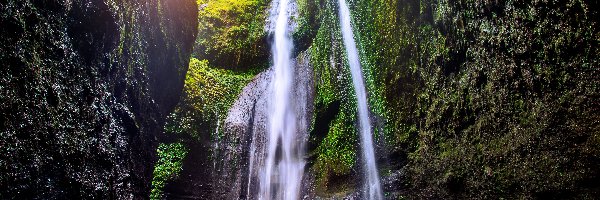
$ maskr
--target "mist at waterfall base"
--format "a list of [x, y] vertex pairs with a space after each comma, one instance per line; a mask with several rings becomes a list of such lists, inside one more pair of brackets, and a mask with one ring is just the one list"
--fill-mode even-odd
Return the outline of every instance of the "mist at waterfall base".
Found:
[[357, 98], [360, 132], [361, 146], [363, 154], [365, 175], [366, 177], [364, 189], [370, 199], [382, 199], [382, 191], [380, 185], [379, 178], [376, 165], [371, 131], [371, 127], [369, 119], [369, 111], [363, 77], [355, 41], [350, 21], [350, 12], [345, 0], [338, 0], [339, 4], [339, 15], [342, 32], [343, 41], [346, 51], [351, 72], [353, 83]]
[[305, 162], [302, 156], [302, 141], [298, 139], [296, 128], [297, 117], [292, 105], [291, 96], [294, 77], [292, 66], [291, 55], [293, 44], [288, 32], [288, 0], [279, 0], [278, 11], [278, 15], [271, 15], [269, 19], [272, 23], [275, 16], [274, 45], [272, 48], [273, 62], [273, 76], [271, 80], [270, 89], [271, 96], [269, 104], [267, 158], [260, 177], [260, 191], [258, 195], [258, 199], [288, 199], [290, 200], [299, 198], [300, 186], [304, 170]]

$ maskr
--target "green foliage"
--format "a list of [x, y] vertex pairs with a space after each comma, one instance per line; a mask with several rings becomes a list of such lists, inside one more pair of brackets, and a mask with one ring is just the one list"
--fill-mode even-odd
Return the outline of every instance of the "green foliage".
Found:
[[323, 0], [296, 0], [298, 16], [294, 19], [297, 24], [297, 26], [292, 35], [296, 51], [303, 51], [309, 48], [319, 29], [321, 25], [326, 25], [322, 21], [323, 18], [331, 12], [325, 9], [320, 9], [330, 2]]
[[594, 163], [598, 158], [593, 152], [598, 152], [598, 146], [594, 146], [593, 137], [599, 126], [590, 124], [588, 119], [600, 118], [591, 108], [598, 104], [589, 102], [589, 94], [597, 93], [597, 81], [590, 81], [599, 73], [589, 71], [589, 64], [598, 62], [588, 57], [592, 54], [596, 54], [593, 34], [598, 32], [589, 27], [595, 14], [587, 11], [588, 4], [578, 1], [555, 3], [511, 1], [504, 3], [477, 1], [467, 4], [445, 1], [431, 3], [421, 14], [433, 16], [430, 22], [427, 18], [419, 20], [419, 29], [414, 31], [418, 37], [416, 72], [424, 84], [418, 89], [416, 109], [418, 136], [415, 150], [410, 156], [410, 166], [413, 188], [428, 191], [425, 195], [444, 198], [449, 196], [487, 198], [505, 197], [510, 198], [538, 198], [575, 196], [588, 199], [597, 187], [586, 182], [600, 179]]
[[[405, 152], [414, 147], [413, 142], [416, 137], [416, 122], [415, 117], [416, 91], [422, 83], [416, 73], [416, 65], [426, 62], [417, 59], [416, 46], [420, 35], [416, 31], [419, 25], [415, 21], [414, 17], [402, 17], [409, 15], [415, 15], [415, 8], [420, 9], [420, 5], [415, 5], [413, 1], [401, 1], [381, 0], [377, 1], [363, 0], [357, 0], [353, 11], [354, 27], [361, 27], [354, 30], [359, 40], [357, 40], [368, 89], [370, 93], [369, 99], [370, 105], [375, 114], [384, 118], [384, 138], [389, 149], [398, 152]], [[425, 43], [430, 40], [419, 41]]]
[[[332, 190], [339, 189], [347, 189], [347, 187], [329, 184], [340, 177], [348, 176], [353, 173], [353, 169], [357, 160], [357, 151], [356, 147], [358, 135], [357, 127], [354, 125], [357, 113], [355, 94], [351, 80], [351, 76], [342, 44], [340, 28], [337, 21], [337, 14], [332, 11], [336, 2], [329, 1], [325, 4], [328, 9], [320, 9], [321, 23], [319, 27], [308, 51], [310, 54], [310, 62], [313, 67], [315, 72], [316, 90], [317, 95], [315, 101], [316, 105], [328, 106], [333, 102], [340, 102], [341, 105], [338, 113], [331, 122], [327, 131], [315, 150], [316, 157], [314, 168], [317, 172], [317, 184], [320, 189], [318, 192], [323, 195], [333, 192], [341, 192]], [[341, 181], [345, 184], [354, 184], [350, 181]], [[317, 12], [315, 9], [310, 11]]]
[[[415, 80], [413, 70], [404, 70], [401, 64], [415, 65], [415, 61], [399, 59], [408, 52], [407, 48], [410, 44], [414, 44], [415, 37], [408, 34], [409, 26], [406, 21], [397, 19], [393, 12], [397, 7], [397, 1], [374, 2], [366, 1], [356, 1], [351, 3], [353, 27], [358, 27], [354, 31], [359, 50], [368, 93], [369, 105], [374, 115], [384, 118], [384, 138], [390, 148], [396, 151], [407, 151], [404, 147], [412, 144], [416, 137], [416, 126], [414, 120], [407, 118], [415, 112], [408, 109], [413, 107], [416, 101], [403, 101], [407, 98], [415, 99], [414, 91], [419, 82]], [[342, 43], [337, 10], [337, 1], [332, 1], [325, 4], [329, 9], [322, 9], [318, 11], [312, 11], [311, 15], [321, 16], [320, 26], [311, 45], [311, 63], [314, 67], [317, 80], [317, 105], [326, 105], [334, 101], [342, 101], [343, 106], [339, 114], [329, 127], [329, 131], [318, 148], [318, 157], [315, 166], [322, 169], [318, 175], [320, 185], [325, 188], [331, 177], [346, 175], [352, 172], [348, 169], [357, 161], [347, 162], [343, 158], [348, 158], [356, 159], [356, 142], [357, 128], [352, 124], [356, 114], [356, 102], [353, 89], [348, 71], [346, 55]], [[408, 83], [404, 86], [397, 86], [398, 82]]]
[[337, 92], [341, 86], [340, 87], [337, 74], [340, 73], [341, 67], [331, 62], [335, 54], [343, 51], [339, 45], [331, 45], [332, 41], [341, 37], [339, 32], [337, 34], [332, 30], [339, 30], [339, 28], [333, 20], [335, 19], [333, 13], [329, 13], [323, 20], [322, 25], [319, 29], [310, 49], [310, 62], [315, 71], [316, 77], [316, 93], [317, 91], [316, 102], [319, 103], [328, 104], [338, 98]]
[[[384, 135], [388, 149], [406, 157], [390, 158], [398, 160], [408, 159], [408, 173], [406, 178], [416, 194], [428, 198], [448, 198], [452, 197], [483, 198], [542, 198], [555, 195], [590, 197], [598, 191], [598, 186], [590, 183], [599, 180], [598, 165], [598, 124], [592, 121], [600, 119], [596, 101], [592, 100], [600, 91], [597, 66], [598, 47], [597, 12], [591, 11], [592, 3], [580, 1], [543, 2], [510, 1], [504, 2], [482, 1], [355, 0], [349, 2], [371, 107], [375, 115], [384, 118]], [[342, 77], [350, 77], [342, 67], [345, 60], [340, 42], [336, 2], [327, 2], [320, 11], [305, 9], [315, 16], [319, 16], [320, 25], [309, 49], [317, 83], [317, 105], [326, 105], [330, 102], [341, 101], [352, 105], [351, 86]], [[351, 124], [340, 123], [340, 116], [348, 116], [354, 111], [349, 109], [337, 115], [319, 149], [316, 167], [323, 169], [334, 168], [346, 169], [340, 155], [331, 152], [349, 152], [332, 140], [346, 141], [342, 130], [351, 130]], [[334, 171], [321, 174], [322, 182]]]
[[266, 19], [266, 5], [267, 1], [263, 0], [197, 0], [200, 10], [198, 16], [199, 23], [198, 30], [199, 35], [194, 48], [194, 56], [201, 60], [206, 59], [218, 66], [231, 68], [242, 67], [248, 67], [251, 65], [262, 64], [263, 61], [268, 60], [268, 49], [264, 39], [266, 35], [264, 28], [264, 23]]
[[161, 199], [163, 193], [163, 189], [167, 181], [177, 178], [182, 169], [183, 160], [186, 156], [188, 152], [187, 148], [181, 143], [176, 143], [166, 144], [162, 143], [157, 147], [158, 160], [155, 166], [153, 174], [152, 187], [150, 199]]
[[358, 132], [353, 124], [354, 120], [346, 116], [346, 110], [344, 110], [331, 122], [329, 131], [317, 149], [318, 155], [317, 159], [315, 163], [315, 168], [318, 172], [317, 177], [318, 184], [323, 191], [318, 191], [322, 193], [329, 189], [331, 185], [328, 185], [330, 177], [341, 176], [350, 174], [352, 168], [356, 162], [357, 157], [356, 152], [357, 136]]
[[228, 110], [244, 87], [252, 78], [256, 71], [240, 72], [212, 67], [206, 60], [199, 60], [191, 57], [188, 71], [185, 80], [184, 93], [176, 110], [169, 116], [166, 131], [172, 133], [184, 133], [190, 135], [195, 138], [202, 138], [209, 132], [218, 138], [221, 130], [217, 130], [216, 127], [221, 127], [227, 115]]

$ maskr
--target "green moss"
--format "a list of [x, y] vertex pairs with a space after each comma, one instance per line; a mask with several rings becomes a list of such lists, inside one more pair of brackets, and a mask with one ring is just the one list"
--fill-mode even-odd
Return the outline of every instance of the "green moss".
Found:
[[[598, 126], [589, 125], [590, 121], [574, 116], [588, 116], [597, 120], [597, 114], [590, 114], [589, 94], [598, 94], [597, 72], [591, 72], [589, 63], [598, 63], [589, 56], [598, 54], [596, 49], [598, 38], [593, 36], [597, 31], [590, 27], [596, 14], [588, 10], [588, 3], [577, 1], [547, 3], [514, 1], [500, 3], [485, 1], [460, 2], [434, 1], [357, 0], [349, 2], [354, 30], [368, 91], [369, 104], [374, 114], [382, 119], [384, 136], [388, 148], [394, 151], [408, 154], [410, 185], [420, 191], [436, 191], [426, 197], [446, 198], [450, 195], [466, 195], [458, 197], [519, 197], [572, 190], [586, 172], [597, 178], [598, 174], [572, 162], [588, 162], [598, 158], [592, 154], [597, 136], [591, 135]], [[317, 105], [325, 105], [329, 102], [341, 101], [343, 105], [354, 105], [352, 86], [339, 77], [347, 77], [344, 50], [341, 45], [335, 2], [325, 2], [324, 9], [311, 13], [320, 17], [320, 25], [310, 49], [317, 82]], [[339, 163], [326, 163], [327, 159], [333, 160], [328, 151], [342, 150], [340, 146], [331, 145], [337, 130], [353, 129], [349, 126], [342, 129], [337, 117], [319, 148], [319, 167], [325, 168]], [[545, 149], [559, 149], [584, 157], [573, 158]], [[338, 115], [351, 116], [355, 111], [348, 108]], [[570, 123], [587, 124], [575, 129]], [[321, 177], [332, 176], [333, 172], [325, 172]]]
[[[412, 66], [415, 71], [416, 59], [406, 61], [401, 60], [411, 45], [415, 45], [415, 36], [412, 36], [406, 20], [396, 18], [393, 11], [399, 5], [394, 1], [383, 1], [375, 3], [368, 1], [351, 2], [353, 27], [361, 27], [354, 30], [357, 42], [367, 89], [370, 108], [374, 115], [384, 120], [374, 124], [380, 123], [384, 125], [384, 138], [375, 139], [385, 139], [390, 147], [398, 151], [403, 149], [394, 147], [401, 144], [409, 145], [416, 137], [416, 126], [413, 121], [405, 119], [413, 113], [410, 107], [414, 105], [414, 101], [403, 101], [395, 96], [400, 92], [407, 98], [413, 98], [411, 93], [415, 87], [414, 75], [404, 70]], [[356, 156], [357, 149], [348, 150], [342, 145], [333, 145], [332, 139], [347, 141], [342, 138], [357, 138], [357, 128], [352, 123], [356, 113], [356, 101], [353, 86], [349, 80], [350, 76], [344, 48], [342, 44], [341, 36], [337, 14], [337, 2], [326, 2], [325, 6], [332, 9], [323, 9], [317, 13], [322, 17], [320, 26], [310, 47], [311, 57], [311, 63], [314, 67], [317, 81], [316, 105], [326, 105], [334, 101], [341, 101], [343, 106], [339, 114], [329, 128], [329, 132], [318, 149], [317, 167], [322, 169], [319, 180], [321, 185], [325, 187], [329, 178], [348, 174], [349, 161], [343, 166], [339, 155], [351, 152]], [[401, 81], [406, 81], [410, 84], [405, 89], [395, 85], [387, 86]], [[347, 118], [348, 122], [340, 123], [340, 117]], [[329, 169], [340, 168], [335, 173]], [[375, 129], [375, 136], [381, 135]], [[337, 152], [340, 154], [327, 154], [330, 152]], [[389, 95], [395, 99], [388, 99]], [[312, 14], [317, 15], [316, 11]]]
[[[332, 39], [330, 29], [334, 27], [332, 27], [331, 23], [323, 23], [324, 25], [318, 30], [317, 35], [312, 44], [311, 48], [309, 50], [311, 54], [310, 58], [311, 60], [310, 62], [316, 72], [316, 90], [317, 94], [315, 102], [321, 102], [325, 104], [329, 104], [336, 98], [335, 89], [336, 84], [335, 82], [336, 76], [334, 69], [332, 69], [331, 57], [333, 52], [333, 48], [330, 44]], [[322, 21], [331, 21], [327, 18]]]
[[384, 138], [388, 147], [397, 151], [409, 147], [416, 134], [414, 115], [415, 100], [414, 91], [419, 84], [419, 80], [415, 78], [415, 65], [420, 62], [411, 53], [415, 48], [417, 36], [414, 32], [415, 25], [412, 18], [403, 18], [403, 14], [407, 15], [414, 14], [414, 8], [420, 8], [421, 5], [417, 5], [412, 2], [398, 1], [379, 1], [375, 3], [368, 1], [357, 1], [354, 13], [355, 27], [361, 27], [354, 31], [360, 37], [359, 44], [369, 95], [370, 105], [375, 115], [383, 118], [384, 127], [383, 132]]
[[162, 143], [157, 147], [158, 160], [155, 166], [153, 174], [152, 184], [152, 188], [150, 196], [150, 199], [161, 199], [163, 194], [163, 189], [167, 181], [177, 178], [182, 169], [183, 161], [189, 151], [185, 148], [183, 144], [179, 143], [175, 143], [167, 144]]
[[318, 171], [317, 178], [318, 185], [324, 190], [319, 192], [326, 192], [330, 186], [328, 183], [332, 177], [342, 176], [350, 174], [351, 170], [356, 162], [357, 157], [356, 156], [357, 131], [353, 125], [353, 119], [346, 115], [347, 111], [343, 109], [331, 124], [329, 131], [317, 149], [318, 155], [315, 164], [315, 168]]
[[228, 111], [230, 107], [237, 98], [239, 94], [246, 85], [254, 76], [257, 72], [252, 70], [245, 72], [240, 72], [212, 67], [206, 60], [200, 60], [193, 58], [190, 60], [189, 69], [186, 76], [184, 90], [184, 94], [175, 112], [170, 115], [166, 127], [166, 132], [177, 133], [184, 133], [190, 135], [195, 138], [201, 138], [209, 132], [214, 138], [219, 138], [223, 132], [216, 127], [222, 127]]
[[[578, 1], [567, 3], [530, 3], [511, 1], [501, 5], [489, 2], [478, 1], [474, 4], [462, 4], [443, 1], [433, 3], [433, 21], [421, 24], [418, 60], [427, 61], [417, 64], [417, 71], [425, 84], [420, 89], [418, 103], [419, 128], [418, 146], [411, 159], [415, 187], [426, 188], [437, 192], [438, 198], [446, 195], [476, 195], [484, 198], [498, 196], [511, 198], [532, 195], [550, 195], [570, 194], [581, 189], [573, 187], [585, 169], [570, 163], [591, 159], [588, 149], [571, 143], [573, 137], [586, 137], [590, 132], [573, 131], [565, 126], [570, 116], [588, 112], [573, 100], [578, 96], [570, 92], [579, 87], [572, 82], [591, 75], [585, 72], [585, 61], [580, 60], [583, 50], [564, 51], [578, 46], [586, 49], [572, 39], [589, 40], [582, 29], [576, 32], [574, 28], [590, 22], [583, 18], [574, 21], [569, 16], [586, 16], [585, 5]], [[576, 158], [566, 156], [556, 151], [570, 152], [586, 156]], [[551, 11], [571, 6], [570, 14]], [[569, 31], [557, 31], [555, 23], [562, 23], [562, 28]], [[460, 188], [448, 189], [448, 184], [461, 186]], [[585, 120], [572, 119], [584, 125]], [[433, 171], [428, 175], [419, 175], [426, 171]], [[573, 75], [575, 70], [580, 72], [578, 77]], [[555, 48], [558, 43], [563, 49]], [[551, 147], [557, 151], [546, 150]], [[597, 115], [586, 115], [593, 118]], [[469, 191], [479, 191], [474, 194]]]
[[194, 56], [201, 60], [206, 59], [220, 67], [234, 68], [247, 67], [251, 65], [262, 64], [267, 59], [268, 49], [263, 39], [267, 36], [264, 28], [264, 24], [266, 17], [266, 9], [268, 1], [262, 0], [216, 0], [212, 1], [202, 0], [198, 0], [199, 10], [198, 18], [199, 22], [198, 28], [199, 32], [194, 50]]
[[[344, 191], [338, 191], [351, 189], [352, 181], [344, 181], [342, 185], [330, 183], [342, 177], [352, 174], [357, 160], [357, 151], [356, 147], [358, 135], [357, 127], [354, 125], [356, 118], [356, 104], [355, 93], [352, 85], [350, 73], [345, 57], [341, 34], [337, 19], [337, 14], [334, 9], [321, 9], [318, 15], [322, 17], [320, 20], [320, 25], [308, 50], [311, 56], [310, 62], [313, 67], [315, 72], [316, 90], [317, 95], [315, 99], [315, 105], [329, 106], [333, 102], [340, 102], [341, 105], [338, 113], [329, 125], [328, 131], [313, 153], [316, 157], [314, 168], [317, 173], [317, 186], [322, 189], [318, 192], [322, 195], [327, 196], [332, 193]], [[334, 8], [336, 2], [326, 2], [324, 6], [328, 8]]]
[[[183, 85], [183, 75], [177, 72], [186, 71], [191, 49], [177, 51], [172, 47], [178, 44], [189, 44], [194, 41], [195, 29], [188, 30], [183, 24], [197, 25], [195, 9], [194, 2], [182, 1], [170, 6], [176, 13], [166, 11], [162, 17], [156, 14], [159, 1], [122, 1], [118, 0], [96, 1], [30, 1], [10, 0], [1, 2], [0, 22], [3, 28], [0, 32], [0, 58], [6, 65], [0, 72], [0, 103], [1, 123], [0, 136], [2, 143], [0, 163], [0, 198], [31, 199], [108, 199], [149, 198], [152, 164], [157, 143], [156, 138], [162, 131], [163, 114], [169, 110], [178, 99]], [[166, 19], [163, 24], [177, 30], [178, 35], [160, 34], [160, 19]], [[169, 58], [177, 54], [187, 58], [183, 61]]]

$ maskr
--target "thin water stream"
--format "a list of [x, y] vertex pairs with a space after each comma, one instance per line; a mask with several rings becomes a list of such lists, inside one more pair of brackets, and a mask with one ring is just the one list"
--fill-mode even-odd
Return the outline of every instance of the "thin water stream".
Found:
[[367, 97], [360, 63], [350, 19], [350, 12], [345, 0], [338, 0], [339, 4], [339, 15], [342, 32], [343, 42], [346, 50], [349, 66], [350, 64], [352, 78], [357, 98], [358, 106], [358, 111], [360, 131], [361, 147], [363, 153], [365, 180], [365, 188], [366, 196], [370, 199], [383, 199], [375, 158], [371, 128], [369, 117], [369, 109], [367, 103]]

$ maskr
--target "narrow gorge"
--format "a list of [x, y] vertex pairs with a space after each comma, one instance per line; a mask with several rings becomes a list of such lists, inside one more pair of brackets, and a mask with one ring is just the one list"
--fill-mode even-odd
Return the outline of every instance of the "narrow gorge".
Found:
[[0, 71], [0, 199], [408, 199], [596, 199], [600, 194], [600, 38], [598, 2], [587, 0], [544, 1], [352, 0], [44, 0], [0, 0], [0, 60], [5, 65]]

